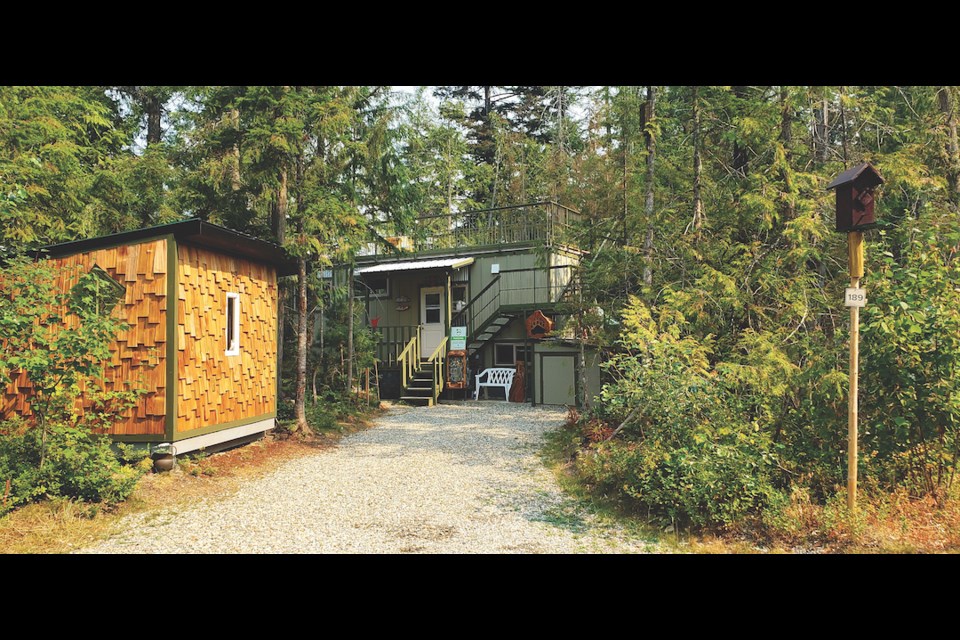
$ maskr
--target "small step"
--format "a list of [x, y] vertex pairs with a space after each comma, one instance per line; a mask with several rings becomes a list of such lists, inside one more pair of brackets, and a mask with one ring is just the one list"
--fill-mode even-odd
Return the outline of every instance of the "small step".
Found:
[[428, 407], [433, 406], [433, 397], [431, 396], [426, 397], [414, 396], [401, 396], [401, 400], [409, 404], [417, 406], [426, 406]]
[[501, 316], [492, 321], [491, 324], [500, 327], [502, 327], [510, 322], [513, 319], [509, 317], [503, 317]]
[[482, 347], [484, 343], [478, 342], [474, 342], [467, 346], [471, 350], [476, 350]]
[[482, 334], [477, 337], [477, 340], [482, 341], [486, 341], [490, 339], [494, 335], [491, 333], [487, 332]]
[[433, 387], [408, 386], [405, 390], [406, 394], [413, 396], [428, 395], [432, 395], [433, 391]]

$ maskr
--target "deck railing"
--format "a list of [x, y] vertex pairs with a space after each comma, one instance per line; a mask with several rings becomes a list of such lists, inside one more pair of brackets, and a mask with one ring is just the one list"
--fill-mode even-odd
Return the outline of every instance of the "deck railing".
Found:
[[397, 364], [399, 355], [414, 336], [418, 336], [421, 329], [420, 325], [380, 326], [374, 331], [380, 335], [380, 341], [377, 347], [377, 357], [380, 362], [391, 367]]
[[573, 228], [580, 219], [580, 214], [574, 210], [554, 202], [533, 203], [446, 214], [421, 216], [415, 220], [413, 228], [400, 230], [391, 222], [373, 222], [375, 237], [362, 255], [379, 255], [395, 253], [387, 243], [407, 252], [415, 252], [495, 245], [537, 243], [553, 245], [562, 244], [577, 246]]

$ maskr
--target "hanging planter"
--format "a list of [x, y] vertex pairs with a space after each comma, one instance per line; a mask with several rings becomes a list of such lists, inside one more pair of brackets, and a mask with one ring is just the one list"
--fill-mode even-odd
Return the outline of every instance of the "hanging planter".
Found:
[[370, 320], [370, 324], [372, 328], [376, 329], [378, 326], [380, 318], [378, 317], [371, 317]]

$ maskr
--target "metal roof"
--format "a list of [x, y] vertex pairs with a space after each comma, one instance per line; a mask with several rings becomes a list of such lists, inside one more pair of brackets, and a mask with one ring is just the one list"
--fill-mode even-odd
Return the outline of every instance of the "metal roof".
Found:
[[462, 257], [458, 258], [454, 258], [397, 262], [385, 263], [367, 267], [358, 268], [355, 272], [358, 275], [377, 273], [417, 270], [439, 268], [449, 268], [458, 269], [471, 264], [475, 261], [473, 257]]
[[872, 165], [867, 161], [844, 171], [839, 175], [829, 184], [824, 188], [828, 190], [853, 181], [857, 179], [866, 169], [870, 169], [876, 180], [873, 184], [883, 183], [883, 179]]
[[173, 235], [177, 241], [200, 246], [224, 253], [277, 267], [279, 276], [296, 274], [297, 264], [280, 245], [253, 237], [218, 225], [194, 218], [181, 221], [102, 236], [52, 245], [43, 248], [36, 252], [37, 255], [64, 256], [97, 249], [133, 243], [154, 238]]

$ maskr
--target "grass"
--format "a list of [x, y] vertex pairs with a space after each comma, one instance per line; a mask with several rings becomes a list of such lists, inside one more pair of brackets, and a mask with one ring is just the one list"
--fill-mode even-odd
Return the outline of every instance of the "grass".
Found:
[[[825, 504], [815, 504], [801, 491], [795, 491], [788, 506], [765, 522], [746, 522], [738, 528], [716, 533], [698, 533], [665, 531], [646, 522], [643, 517], [618, 500], [594, 493], [578, 479], [573, 461], [580, 450], [581, 438], [580, 430], [562, 427], [547, 434], [540, 455], [570, 499], [607, 525], [621, 528], [628, 534], [658, 544], [661, 550], [699, 554], [817, 553], [880, 554], [960, 553], [960, 494], [937, 504], [930, 498], [916, 499], [905, 492], [871, 495], [861, 494], [857, 512], [852, 516], [846, 509], [843, 491]], [[544, 519], [560, 527], [575, 531], [578, 524], [575, 510], [564, 506], [544, 512]]]
[[171, 512], [204, 499], [219, 499], [229, 496], [245, 482], [265, 475], [287, 461], [336, 446], [341, 437], [370, 427], [370, 419], [382, 411], [374, 410], [368, 413], [348, 416], [320, 431], [311, 439], [303, 440], [287, 437], [282, 429], [258, 441], [220, 453], [179, 456], [177, 469], [171, 472], [144, 476], [127, 502], [107, 511], [97, 504], [84, 504], [64, 499], [50, 500], [20, 508], [0, 519], [0, 553], [22, 554], [70, 553], [121, 532], [125, 515], [148, 512], [147, 518], [159, 522]]
[[595, 525], [610, 529], [616, 528], [630, 538], [643, 540], [651, 545], [660, 545], [673, 536], [665, 536], [652, 526], [628, 512], [624, 505], [609, 497], [598, 495], [587, 488], [577, 479], [572, 461], [574, 453], [579, 448], [579, 437], [569, 429], [561, 428], [545, 434], [544, 444], [539, 453], [542, 461], [551, 470], [559, 485], [569, 500], [544, 511], [541, 520], [572, 532], [579, 533], [585, 531], [587, 526], [581, 513], [588, 514]]

